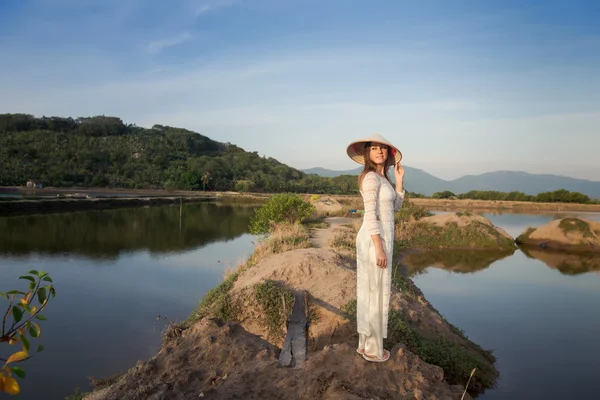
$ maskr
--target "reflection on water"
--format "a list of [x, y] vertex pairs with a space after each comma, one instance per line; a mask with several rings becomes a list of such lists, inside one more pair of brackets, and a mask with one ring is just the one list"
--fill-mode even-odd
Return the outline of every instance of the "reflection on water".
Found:
[[254, 209], [250, 207], [236, 207], [211, 203], [196, 203], [184, 205], [181, 220], [179, 206], [172, 206], [80, 212], [0, 218], [0, 253], [13, 256], [27, 255], [33, 252], [40, 253], [47, 256], [65, 254], [101, 259], [115, 259], [125, 252], [147, 250], [152, 254], [160, 254], [185, 251], [217, 241], [229, 240], [247, 232], [249, 219]]
[[402, 259], [402, 263], [407, 267], [409, 275], [415, 275], [420, 273], [430, 267], [437, 268], [457, 273], [473, 273], [487, 268], [493, 263], [501, 259], [511, 256], [515, 251], [498, 251], [456, 250], [424, 250], [403, 255]]
[[[473, 273], [486, 269], [496, 262], [514, 254], [515, 251], [499, 252], [468, 250], [423, 250], [402, 254], [402, 264], [406, 269], [409, 276], [421, 274], [429, 268], [436, 268], [455, 273]], [[593, 272], [600, 272], [600, 254], [546, 250], [536, 248], [520, 247], [519, 251], [529, 258], [540, 261], [549, 267], [557, 270], [564, 275], [575, 275]]]
[[[253, 253], [256, 237], [247, 233], [249, 219], [253, 212], [253, 208], [205, 203], [184, 205], [180, 225], [178, 206], [171, 206], [0, 218], [0, 291], [26, 288], [26, 282], [17, 278], [32, 268], [46, 270], [53, 278], [57, 295], [48, 305], [45, 314], [47, 321], [41, 322], [42, 336], [36, 342], [44, 345], [45, 350], [23, 364], [28, 376], [22, 382], [22, 394], [19, 399], [62, 399], [74, 391], [76, 386], [85, 391], [89, 389], [88, 376], [104, 378], [131, 368], [139, 360], [145, 360], [155, 355], [160, 344], [160, 332], [165, 323], [155, 320], [159, 314], [174, 320], [186, 319], [206, 292], [221, 282], [227, 270]], [[0, 304], [4, 312], [5, 301], [0, 297]]]
[[578, 253], [559, 251], [547, 250], [536, 248], [521, 247], [521, 251], [528, 257], [542, 262], [549, 267], [557, 270], [566, 275], [573, 275], [584, 274], [589, 272], [600, 271], [600, 254], [582, 253]]

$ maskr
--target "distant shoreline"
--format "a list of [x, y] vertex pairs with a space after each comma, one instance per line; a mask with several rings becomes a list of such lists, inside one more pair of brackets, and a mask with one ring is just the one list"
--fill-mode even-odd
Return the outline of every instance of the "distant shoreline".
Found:
[[499, 200], [495, 201], [491, 200], [482, 200], [460, 199], [454, 200], [442, 199], [410, 198], [410, 201], [427, 209], [452, 210], [465, 210], [484, 209], [520, 211], [567, 211], [590, 212], [600, 212], [600, 204], [559, 203], [549, 203]]
[[[96, 194], [123, 196], [123, 197], [80, 199], [49, 197], [44, 199], [0, 201], [0, 216], [36, 213], [79, 211], [85, 209], [97, 209], [130, 207], [179, 203], [179, 198], [184, 198], [183, 202], [202, 201], [209, 200], [229, 202], [261, 202], [271, 197], [273, 193], [220, 192], [208, 191], [195, 191], [151, 189], [107, 188], [95, 188], [73, 187], [66, 188], [48, 187], [41, 189], [32, 189], [24, 187], [12, 187], [0, 186], [0, 193], [14, 193], [26, 196], [55, 196], [62, 193], [72, 194], [77, 193], [89, 194], [92, 198]], [[544, 203], [519, 201], [455, 199], [409, 198], [415, 204], [431, 210], [474, 210], [523, 211], [531, 212], [543, 211], [600, 212], [600, 204], [558, 203]], [[326, 196], [338, 199], [353, 199], [360, 200], [360, 196], [352, 194], [346, 195], [319, 194], [319, 196]], [[6, 211], [8, 203], [18, 203], [30, 204], [22, 207], [22, 212], [17, 212], [14, 208], [11, 213]], [[136, 196], [148, 196], [143, 199]], [[308, 197], [312, 194], [301, 194]], [[38, 206], [34, 205], [35, 202], [40, 202]], [[124, 196], [129, 193], [132, 197]], [[56, 206], [60, 202], [65, 203]], [[90, 203], [85, 206], [85, 202]]]

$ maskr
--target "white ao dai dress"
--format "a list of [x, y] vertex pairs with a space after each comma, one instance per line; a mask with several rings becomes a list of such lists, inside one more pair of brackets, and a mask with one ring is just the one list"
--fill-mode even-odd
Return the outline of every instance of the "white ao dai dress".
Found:
[[[394, 212], [400, 210], [403, 204], [405, 192], [398, 192], [387, 179], [374, 172], [368, 172], [363, 179], [361, 193], [364, 204], [364, 213], [363, 222], [356, 238], [357, 264], [357, 330], [359, 334], [359, 349], [364, 349], [364, 353], [381, 359], [383, 355], [383, 339], [387, 337], [389, 306], [391, 287], [392, 259], [394, 243]], [[387, 268], [383, 269], [376, 265], [376, 251], [371, 235], [380, 235], [387, 260]]]

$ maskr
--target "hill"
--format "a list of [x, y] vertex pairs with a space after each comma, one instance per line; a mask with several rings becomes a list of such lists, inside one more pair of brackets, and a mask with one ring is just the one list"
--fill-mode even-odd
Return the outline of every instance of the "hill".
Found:
[[152, 189], [165, 189], [270, 192], [329, 193], [333, 194], [357, 191], [356, 179], [352, 177], [340, 177], [326, 178], [306, 173], [288, 166], [272, 158], [260, 157], [257, 152], [248, 152], [235, 145], [216, 141], [195, 132], [179, 128], [157, 125], [147, 129], [124, 123], [118, 117], [98, 116], [82, 118], [44, 117], [39, 118], [26, 114], [0, 114], [0, 186], [24, 186], [28, 180], [36, 180], [45, 186]]
[[[405, 172], [405, 184], [406, 190], [415, 193], [420, 193], [429, 196], [438, 191], [448, 190], [447, 188], [448, 182], [434, 176], [420, 169], [413, 168], [408, 166], [404, 166]], [[335, 177], [348, 175], [351, 176], [358, 176], [362, 170], [362, 166], [352, 170], [340, 171], [335, 171], [317, 167], [303, 170], [304, 173], [315, 174], [325, 177]], [[394, 180], [393, 173], [388, 174], [393, 182]]]
[[[437, 192], [450, 191], [457, 194], [472, 191], [520, 192], [531, 195], [563, 189], [572, 192], [579, 192], [596, 199], [600, 198], [600, 182], [548, 174], [532, 174], [521, 171], [498, 171], [475, 175], [468, 175], [449, 181], [438, 178], [422, 170], [404, 166], [406, 172], [405, 185], [409, 191], [429, 196]], [[344, 174], [357, 175], [362, 171], [360, 167], [354, 170], [342, 171], [335, 171], [322, 168], [313, 168], [302, 171], [309, 173], [316, 173], [321, 176], [334, 177]]]

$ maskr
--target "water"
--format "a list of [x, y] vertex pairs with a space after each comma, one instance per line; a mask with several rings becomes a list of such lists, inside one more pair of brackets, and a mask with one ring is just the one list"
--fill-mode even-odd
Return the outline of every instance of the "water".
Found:
[[[183, 205], [183, 217], [180, 224], [178, 206], [158, 207], [0, 218], [0, 291], [26, 288], [26, 284], [17, 278], [32, 268], [43, 269], [51, 274], [58, 294], [49, 303], [44, 313], [48, 320], [40, 323], [43, 335], [31, 345], [34, 350], [40, 342], [46, 349], [20, 365], [27, 371], [27, 379], [20, 380], [22, 391], [21, 399], [61, 399], [73, 392], [76, 386], [83, 390], [89, 389], [87, 376], [104, 378], [132, 367], [139, 360], [146, 360], [157, 353], [164, 321], [155, 321], [159, 314], [174, 320], [185, 319], [191, 313], [205, 293], [221, 281], [227, 269], [251, 254], [254, 248], [255, 237], [247, 233], [248, 221], [254, 210], [249, 207], [220, 206], [212, 203]], [[6, 356], [6, 346], [2, 344], [0, 357]], [[0, 302], [3, 311], [6, 303], [3, 298]]]
[[[19, 285], [18, 276], [32, 268], [46, 269], [54, 279], [58, 294], [45, 313], [49, 320], [41, 323], [44, 351], [22, 364], [29, 376], [21, 381], [24, 399], [62, 399], [77, 387], [88, 389], [88, 376], [103, 378], [126, 370], [156, 354], [159, 344], [159, 333], [164, 325], [155, 318], [160, 314], [176, 320], [186, 318], [206, 292], [220, 282], [226, 269], [252, 252], [255, 238], [247, 233], [247, 225], [253, 209], [203, 203], [185, 205], [180, 226], [179, 207], [173, 206], [4, 218], [0, 218], [0, 290], [5, 291]], [[448, 320], [461, 328], [475, 342], [494, 351], [501, 376], [497, 388], [479, 397], [484, 400], [513, 399], [599, 399], [600, 383], [596, 377], [600, 362], [600, 321], [597, 308], [600, 303], [600, 275], [574, 259], [549, 257], [532, 252], [533, 259], [518, 251], [499, 260], [494, 254], [447, 253], [422, 261], [425, 265], [414, 279], [429, 300]], [[533, 214], [493, 213], [483, 215], [515, 237], [529, 226], [539, 226], [557, 217], [580, 216], [600, 221], [600, 213], [539, 213]], [[434, 262], [439, 267], [426, 267]]]
[[[468, 337], [485, 348], [494, 350], [500, 375], [497, 388], [479, 397], [485, 400], [514, 399], [600, 399], [600, 381], [596, 378], [600, 364], [600, 321], [598, 309], [600, 302], [600, 257], [593, 258], [591, 263], [583, 264], [578, 256], [549, 256], [547, 252], [529, 251], [530, 258], [518, 249], [513, 255], [496, 261], [478, 259], [469, 253], [446, 255], [453, 268], [429, 268], [414, 277], [415, 282], [435, 308], [451, 322], [464, 330]], [[600, 222], [600, 214], [572, 213], [526, 214], [482, 214], [514, 237], [530, 226], [540, 226], [555, 218], [579, 216]], [[444, 264], [444, 259], [438, 256], [437, 262]], [[454, 261], [461, 258], [466, 261], [461, 264]]]

